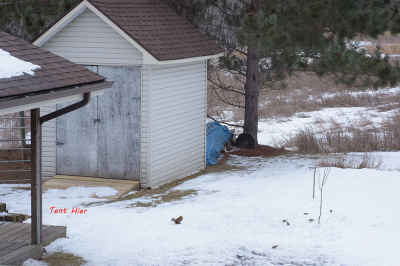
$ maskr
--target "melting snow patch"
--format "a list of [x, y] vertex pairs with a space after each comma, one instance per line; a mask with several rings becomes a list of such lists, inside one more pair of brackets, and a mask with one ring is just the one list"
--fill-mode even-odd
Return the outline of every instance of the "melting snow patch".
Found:
[[40, 66], [32, 64], [32, 63], [24, 61], [12, 56], [7, 52], [1, 49], [0, 50], [0, 79], [10, 78], [16, 76], [20, 76], [26, 73], [30, 75], [34, 75], [33, 69], [34, 70], [41, 67]]
[[118, 193], [118, 190], [108, 187], [88, 187], [80, 186], [78, 187], [71, 187], [67, 189], [63, 190], [55, 189], [50, 189], [46, 192], [46, 196], [50, 197], [55, 196], [53, 197], [64, 198], [73, 198], [71, 199], [80, 198], [91, 198], [92, 194], [98, 197], [106, 197], [113, 196]]

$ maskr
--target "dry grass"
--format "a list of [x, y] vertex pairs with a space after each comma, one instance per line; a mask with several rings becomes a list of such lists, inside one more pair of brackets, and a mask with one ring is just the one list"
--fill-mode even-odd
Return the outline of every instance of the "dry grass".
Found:
[[[381, 52], [384, 54], [393, 55], [400, 55], [400, 45], [398, 44], [384, 44], [380, 45]], [[376, 46], [372, 45], [366, 45], [365, 48], [368, 53], [374, 53], [375, 49], [376, 51]]]
[[88, 261], [85, 261], [82, 257], [76, 256], [70, 253], [58, 252], [57, 252], [50, 255], [43, 255], [42, 259], [40, 260], [46, 263], [50, 266], [78, 266], [83, 265]]
[[348, 126], [338, 123], [333, 118], [327, 126], [319, 126], [318, 130], [308, 127], [286, 137], [285, 143], [280, 144], [292, 148], [300, 152], [311, 153], [328, 153], [332, 152], [337, 153], [358, 152], [379, 151], [387, 151], [400, 150], [400, 113], [399, 113], [391, 118], [387, 117], [381, 127], [375, 126], [368, 118], [362, 118], [359, 120], [349, 121]]
[[321, 156], [317, 162], [317, 167], [329, 167], [346, 168], [359, 169], [366, 168], [379, 170], [381, 168], [383, 161], [382, 155], [377, 153], [365, 152], [362, 156], [351, 154], [325, 154]]
[[[304, 73], [288, 79], [288, 85], [286, 89], [282, 90], [275, 90], [261, 91], [259, 98], [259, 119], [268, 119], [272, 118], [279, 119], [286, 119], [291, 117], [295, 114], [316, 111], [326, 108], [349, 107], [374, 107], [381, 111], [387, 111], [400, 108], [400, 92], [394, 95], [379, 90], [374, 93], [366, 92], [366, 89], [350, 88], [336, 85], [328, 78], [321, 79], [314, 75]], [[216, 93], [226, 101], [230, 100], [234, 101], [234, 92], [225, 92], [208, 89], [208, 116], [218, 117], [218, 121], [233, 122], [243, 121], [244, 117], [244, 109], [232, 106], [219, 100]], [[238, 98], [241, 104], [245, 99]], [[229, 79], [226, 75], [223, 79]]]

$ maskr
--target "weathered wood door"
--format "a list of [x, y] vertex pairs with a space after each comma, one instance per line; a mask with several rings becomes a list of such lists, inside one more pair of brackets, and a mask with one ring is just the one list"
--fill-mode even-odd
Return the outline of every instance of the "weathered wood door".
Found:
[[[93, 98], [89, 104], [83, 108], [57, 118], [57, 174], [112, 178], [136, 180], [140, 180], [140, 133], [141, 103], [140, 99], [141, 87], [141, 67], [88, 66], [86, 67], [107, 78], [107, 81], [114, 81], [114, 86], [110, 89], [106, 89], [104, 95]], [[57, 105], [57, 110], [73, 103], [73, 102]]]

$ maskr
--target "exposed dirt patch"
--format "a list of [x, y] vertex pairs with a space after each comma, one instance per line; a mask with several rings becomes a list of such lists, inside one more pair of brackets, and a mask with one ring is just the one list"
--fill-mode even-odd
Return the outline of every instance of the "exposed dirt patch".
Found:
[[250, 157], [256, 157], [260, 156], [265, 157], [269, 157], [286, 154], [290, 152], [290, 151], [283, 149], [285, 148], [279, 149], [275, 148], [265, 145], [257, 145], [255, 149], [237, 149], [229, 151], [227, 154]]
[[151, 200], [151, 202], [137, 202], [133, 204], [130, 205], [133, 207], [155, 207], [160, 204], [167, 202], [177, 201], [183, 199], [181, 198], [190, 196], [194, 195], [197, 195], [197, 190], [190, 189], [188, 190], [169, 190], [164, 194], [160, 195], [158, 194], [145, 197], [146, 200]]
[[[153, 201], [142, 203], [140, 202], [133, 205], [135, 207], [151, 207], [156, 203], [160, 204], [164, 202], [169, 202], [179, 200], [185, 197], [198, 194], [196, 190], [174, 190], [174, 188], [184, 182], [205, 174], [222, 172], [227, 171], [243, 170], [245, 167], [238, 166], [234, 166], [227, 164], [228, 156], [224, 156], [223, 158], [219, 159], [217, 165], [207, 165], [205, 170], [200, 171], [192, 175], [179, 179], [173, 181], [163, 185], [157, 188], [149, 190], [142, 190], [138, 192], [133, 194], [127, 195], [116, 201], [128, 200], [142, 198], [146, 199], [150, 199]], [[93, 203], [93, 204], [99, 204], [97, 203]]]
[[[22, 160], [22, 151], [18, 150], [0, 150], [0, 170], [30, 170], [31, 166], [29, 162], [25, 163], [21, 162], [17, 162], [3, 163], [5, 161], [9, 161]], [[29, 180], [22, 180], [25, 179], [30, 179], [31, 172], [0, 172], [0, 181], [9, 180], [13, 183], [29, 183]], [[30, 150], [27, 150], [27, 160], [30, 160]], [[3, 183], [10, 183], [8, 182], [0, 182]]]
[[70, 253], [57, 252], [50, 255], [43, 255], [42, 259], [40, 260], [46, 262], [48, 265], [53, 266], [66, 266], [64, 265], [73, 266], [79, 266], [84, 264], [88, 261], [85, 261], [82, 257], [76, 256]]

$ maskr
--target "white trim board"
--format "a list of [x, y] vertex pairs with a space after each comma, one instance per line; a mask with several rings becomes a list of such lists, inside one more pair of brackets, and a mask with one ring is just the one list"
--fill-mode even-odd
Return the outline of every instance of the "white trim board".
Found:
[[156, 61], [158, 62], [157, 65], [175, 64], [187, 63], [192, 62], [203, 60], [206, 60], [223, 56], [225, 54], [223, 53], [224, 52], [212, 55], [210, 55], [206, 56], [189, 58], [183, 59], [172, 60], [162, 61]]

